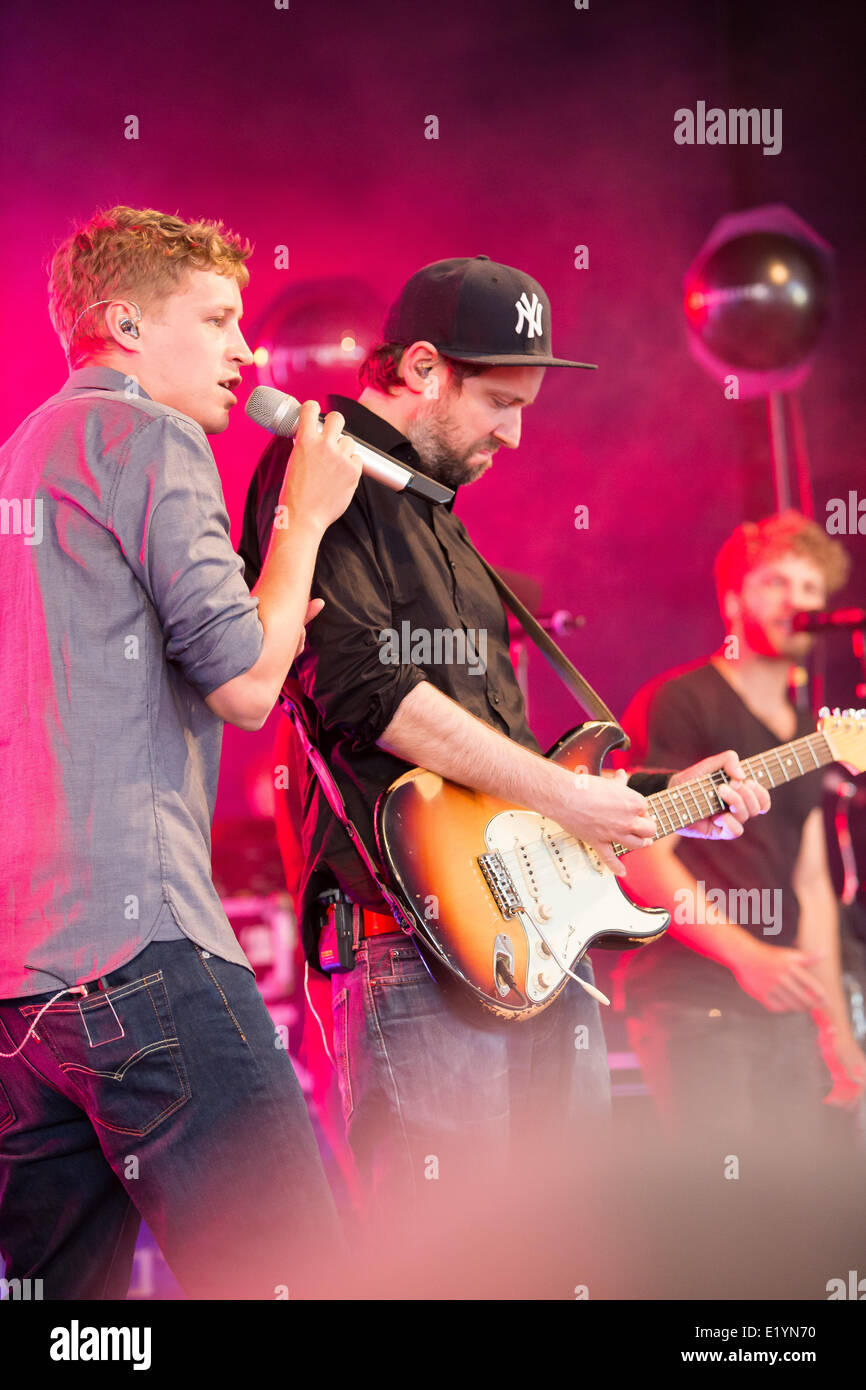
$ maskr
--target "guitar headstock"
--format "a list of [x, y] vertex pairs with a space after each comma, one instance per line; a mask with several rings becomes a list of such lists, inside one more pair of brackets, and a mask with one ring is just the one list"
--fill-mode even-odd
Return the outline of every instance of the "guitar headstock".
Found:
[[843, 763], [854, 773], [863, 772], [866, 768], [866, 709], [841, 711], [837, 708], [832, 711], [826, 706], [819, 711], [818, 730], [823, 734], [831, 750], [834, 760]]

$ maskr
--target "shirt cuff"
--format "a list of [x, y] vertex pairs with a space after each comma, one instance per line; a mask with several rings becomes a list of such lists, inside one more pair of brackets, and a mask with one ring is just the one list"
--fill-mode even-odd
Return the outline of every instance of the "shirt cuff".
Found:
[[219, 635], [213, 647], [207, 654], [196, 660], [194, 666], [183, 664], [184, 676], [203, 699], [231, 679], [246, 672], [254, 665], [261, 653], [265, 632], [254, 608], [222, 624]]
[[628, 779], [628, 786], [644, 796], [649, 796], [666, 788], [673, 771], [639, 771], [631, 774]]
[[392, 678], [387, 685], [376, 690], [372, 696], [364, 719], [354, 726], [341, 725], [353, 738], [353, 745], [358, 748], [374, 745], [391, 722], [403, 700], [416, 686], [426, 681], [427, 677], [416, 665], [408, 664], [395, 669]]

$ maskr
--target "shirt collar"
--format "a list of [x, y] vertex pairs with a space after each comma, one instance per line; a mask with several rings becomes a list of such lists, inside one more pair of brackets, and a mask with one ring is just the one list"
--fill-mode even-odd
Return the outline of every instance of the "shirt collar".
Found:
[[[95, 389], [109, 391], [122, 391], [132, 378], [114, 369], [92, 363], [72, 370], [67, 381], [61, 389], [64, 392], [87, 389]], [[151, 399], [141, 386], [137, 384], [136, 395], [145, 399]]]
[[[347, 430], [361, 439], [420, 472], [425, 472], [413, 445], [395, 426], [356, 400], [332, 393], [327, 399], [328, 410], [337, 410], [344, 416]], [[456, 493], [454, 498], [443, 504], [449, 511], [453, 510]], [[429, 504], [435, 510], [438, 504]]]
[[337, 410], [344, 416], [348, 430], [376, 448], [391, 453], [398, 449], [404, 456], [409, 449], [417, 461], [414, 449], [409, 440], [392, 424], [359, 402], [351, 398], [334, 394], [327, 397], [328, 410]]

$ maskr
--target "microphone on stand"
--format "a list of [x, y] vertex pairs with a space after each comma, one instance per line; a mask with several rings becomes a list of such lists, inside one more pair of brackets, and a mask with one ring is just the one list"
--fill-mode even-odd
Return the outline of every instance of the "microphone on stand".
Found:
[[[448, 502], [455, 496], [452, 490], [400, 463], [382, 451], [356, 438], [351, 432], [344, 430], [342, 435], [353, 440], [355, 450], [362, 459], [362, 470], [365, 475], [395, 491], [409, 491], [436, 503]], [[301, 406], [295, 398], [271, 387], [259, 386], [253, 390], [245, 406], [246, 414], [256, 423], [278, 436], [294, 438], [297, 430]], [[320, 430], [324, 415], [319, 414]]]
[[538, 620], [545, 629], [557, 635], [562, 635], [568, 632], [582, 628], [586, 625], [586, 618], [582, 615], [576, 615], [567, 610], [561, 609], [555, 611], [552, 615], [544, 616]]
[[793, 614], [792, 627], [795, 632], [823, 632], [831, 630], [852, 631], [866, 627], [866, 610], [859, 608], [832, 610], [803, 611]]
[[[582, 615], [574, 615], [569, 610], [559, 609], [550, 614], [536, 615], [536, 622], [546, 631], [558, 636], [583, 628], [586, 624], [586, 618]], [[525, 635], [522, 627], [516, 620], [509, 616], [508, 620], [509, 630], [509, 635], [511, 639]]]

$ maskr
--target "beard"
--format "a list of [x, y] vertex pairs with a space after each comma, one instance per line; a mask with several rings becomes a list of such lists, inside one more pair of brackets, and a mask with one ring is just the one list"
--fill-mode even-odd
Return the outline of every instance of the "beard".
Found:
[[422, 469], [427, 475], [444, 486], [455, 489], [473, 482], [485, 472], [490, 465], [490, 460], [471, 466], [467, 461], [481, 449], [497, 450], [498, 442], [488, 437], [475, 441], [468, 447], [459, 440], [457, 428], [450, 417], [449, 393], [437, 401], [432, 401], [428, 409], [419, 415], [405, 427], [406, 435], [419, 457]]
[[804, 664], [815, 645], [815, 636], [809, 633], [785, 632], [778, 630], [768, 630], [747, 611], [744, 615], [743, 635], [749, 647], [759, 655], [769, 659]]

